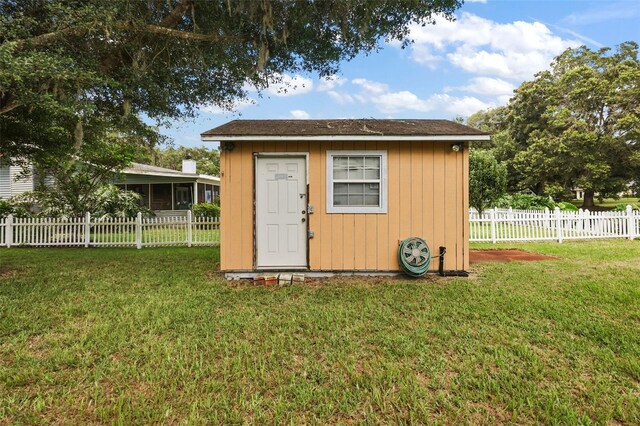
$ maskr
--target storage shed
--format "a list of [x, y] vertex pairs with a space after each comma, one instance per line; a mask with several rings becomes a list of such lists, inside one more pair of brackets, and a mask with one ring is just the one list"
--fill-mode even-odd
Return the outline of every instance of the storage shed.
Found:
[[[441, 245], [447, 249], [443, 268], [448, 271], [465, 271], [469, 267], [468, 176], [468, 142], [489, 140], [489, 135], [468, 126], [447, 120], [413, 120], [338, 119], [334, 120], [236, 120], [202, 133], [202, 141], [221, 141], [221, 269], [230, 276], [249, 277], [260, 271], [285, 271], [302, 270], [319, 275], [339, 272], [380, 274], [399, 271], [398, 253], [399, 241], [410, 237], [422, 237], [435, 255]], [[438, 268], [438, 262], [432, 262], [431, 271]]]

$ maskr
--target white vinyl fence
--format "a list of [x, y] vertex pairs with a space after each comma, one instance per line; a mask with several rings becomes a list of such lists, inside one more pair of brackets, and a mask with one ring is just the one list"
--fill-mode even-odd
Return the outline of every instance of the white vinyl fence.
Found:
[[555, 240], [559, 242], [574, 239], [617, 238], [635, 239], [640, 232], [640, 212], [632, 210], [631, 206], [627, 206], [626, 211], [589, 212], [588, 210], [581, 210], [573, 212], [562, 211], [558, 208], [553, 211], [526, 211], [507, 209], [493, 209], [486, 211], [481, 215], [474, 211], [470, 211], [470, 241], [477, 242], [525, 241], [548, 240]]
[[15, 218], [10, 215], [0, 221], [0, 247], [25, 246], [43, 247], [62, 246], [93, 247], [134, 247], [139, 248], [153, 246], [170, 246], [219, 245], [219, 218], [194, 217], [189, 210], [186, 216], [176, 217], [143, 218], [141, 214], [131, 218], [94, 218], [88, 213], [82, 218], [59, 219], [49, 218]]
[[[11, 216], [0, 220], [0, 247], [25, 246], [43, 247], [62, 246], [93, 247], [129, 247], [168, 246], [219, 245], [220, 223], [218, 218], [194, 217], [189, 210], [184, 217], [143, 218], [140, 214], [133, 218], [93, 218], [89, 213], [82, 218], [64, 219], [42, 218], [15, 218]], [[576, 212], [548, 211], [529, 211], [505, 209], [492, 209], [481, 214], [470, 210], [470, 242], [489, 242], [555, 240], [560, 242], [573, 239], [618, 238], [634, 239], [640, 236], [640, 212], [633, 211], [629, 205], [624, 212], [592, 212], [580, 210]]]

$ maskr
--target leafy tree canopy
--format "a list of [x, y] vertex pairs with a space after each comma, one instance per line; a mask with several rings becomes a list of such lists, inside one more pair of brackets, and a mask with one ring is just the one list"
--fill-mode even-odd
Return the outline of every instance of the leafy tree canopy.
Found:
[[243, 88], [247, 82], [262, 89], [287, 72], [316, 72], [322, 75], [334, 74], [341, 60], [376, 49], [380, 40], [406, 40], [409, 24], [416, 21], [432, 23], [435, 13], [449, 17], [461, 4], [462, 0], [330, 0], [308, 1], [271, 0], [118, 0], [1, 0], [0, 5], [0, 152], [4, 157], [52, 155], [62, 156], [76, 153], [83, 144], [92, 144], [108, 133], [152, 146], [158, 142], [158, 134], [141, 121], [142, 114], [161, 123], [193, 116], [201, 105], [210, 104], [228, 108], [245, 95]]
[[496, 202], [504, 195], [506, 189], [507, 175], [506, 167], [498, 162], [490, 151], [474, 149], [470, 151], [469, 160], [469, 204], [480, 213], [491, 207], [495, 206]]
[[638, 44], [627, 41], [613, 50], [605, 48], [594, 51], [584, 47], [569, 49], [554, 59], [550, 70], [538, 73], [535, 79], [520, 85], [508, 106], [473, 116], [474, 124], [496, 133], [496, 158], [506, 161], [509, 169], [510, 189], [515, 190], [529, 189], [538, 194], [558, 196], [575, 186], [585, 189], [585, 207], [592, 207], [594, 194], [598, 193], [601, 197], [612, 196], [625, 189], [626, 184], [636, 176], [640, 161], [640, 62], [638, 56]]
[[206, 174], [214, 176], [219, 176], [220, 168], [220, 155], [218, 149], [208, 148], [203, 146], [194, 148], [181, 146], [177, 147], [170, 147], [165, 149], [155, 148], [147, 152], [143, 152], [136, 156], [135, 161], [143, 163], [176, 170], [181, 170], [182, 166], [182, 162], [187, 156], [196, 161], [197, 172], [201, 174]]

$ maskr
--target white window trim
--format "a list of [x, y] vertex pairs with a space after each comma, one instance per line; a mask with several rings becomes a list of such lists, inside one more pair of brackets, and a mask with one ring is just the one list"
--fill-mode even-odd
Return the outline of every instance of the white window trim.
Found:
[[[387, 213], [387, 194], [388, 190], [387, 183], [387, 150], [326, 150], [326, 213], [371, 213], [382, 214]], [[381, 163], [380, 168], [380, 206], [333, 206], [333, 160], [334, 156], [380, 156]]]

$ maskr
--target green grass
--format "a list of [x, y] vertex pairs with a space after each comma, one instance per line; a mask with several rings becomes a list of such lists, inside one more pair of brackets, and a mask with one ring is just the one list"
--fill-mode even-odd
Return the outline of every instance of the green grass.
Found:
[[485, 245], [492, 248], [520, 247], [560, 257], [552, 261], [481, 265], [469, 279], [337, 279], [282, 288], [265, 288], [225, 281], [216, 272], [217, 248], [125, 249], [0, 249], [0, 423], [232, 424], [421, 423], [556, 423], [640, 423], [640, 241], [613, 240], [588, 242]]
[[[612, 198], [604, 199], [600, 203], [597, 198], [594, 200], [596, 207], [609, 209], [613, 209], [619, 204], [632, 205], [636, 205], [640, 203], [638, 197], [626, 197], [628, 198], [610, 199]], [[579, 207], [581, 207], [584, 201], [575, 199], [570, 202]]]

